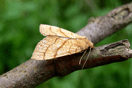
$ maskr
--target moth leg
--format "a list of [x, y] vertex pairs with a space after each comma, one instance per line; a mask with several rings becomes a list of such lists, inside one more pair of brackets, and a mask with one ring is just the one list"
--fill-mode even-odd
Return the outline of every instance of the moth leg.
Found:
[[91, 52], [91, 48], [90, 46], [90, 50], [86, 60], [85, 61], [82, 67], [82, 69], [83, 69], [88, 59]]
[[85, 51], [81, 57], [79, 61], [79, 66], [81, 63], [81, 61], [84, 56], [85, 55], [87, 50], [85, 50]]

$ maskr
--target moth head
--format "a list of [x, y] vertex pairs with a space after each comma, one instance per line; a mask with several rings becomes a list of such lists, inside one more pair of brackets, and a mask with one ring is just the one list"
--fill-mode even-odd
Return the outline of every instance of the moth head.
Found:
[[87, 42], [90, 48], [94, 48], [94, 44], [87, 38], [86, 37], [87, 41]]
[[92, 42], [90, 44], [90, 48], [94, 48], [94, 46]]

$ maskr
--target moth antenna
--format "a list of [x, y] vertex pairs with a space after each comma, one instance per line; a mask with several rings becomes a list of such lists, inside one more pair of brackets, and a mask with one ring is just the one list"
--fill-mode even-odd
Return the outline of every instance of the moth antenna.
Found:
[[81, 63], [81, 61], [84, 56], [85, 55], [87, 50], [85, 50], [85, 51], [81, 57], [79, 61], [79, 66]]
[[82, 69], [83, 69], [88, 59], [91, 52], [91, 48], [90, 46], [90, 50], [86, 60], [85, 61], [82, 67]]

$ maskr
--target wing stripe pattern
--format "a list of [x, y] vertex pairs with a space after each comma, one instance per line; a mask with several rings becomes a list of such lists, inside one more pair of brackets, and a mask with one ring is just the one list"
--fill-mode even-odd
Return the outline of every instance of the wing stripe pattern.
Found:
[[69, 40], [65, 40], [63, 44], [58, 48], [54, 56], [55, 59], [57, 55], [57, 53], [62, 46], [63, 48], [63, 45]]
[[44, 53], [43, 61], [44, 59], [45, 61], [45, 54], [49, 47], [53, 45], [54, 44], [55, 44], [55, 43], [56, 42], [58, 38], [56, 38], [56, 39], [55, 42], [51, 44], [51, 45], [48, 46]]

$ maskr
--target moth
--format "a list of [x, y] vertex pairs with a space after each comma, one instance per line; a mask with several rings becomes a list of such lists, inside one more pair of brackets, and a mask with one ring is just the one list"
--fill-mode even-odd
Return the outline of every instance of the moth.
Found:
[[32, 55], [31, 59], [42, 60], [47, 60], [56, 58], [64, 56], [73, 54], [81, 52], [88, 49], [90, 46], [90, 48], [94, 48], [94, 45], [93, 44], [87, 37], [78, 35], [65, 29], [54, 26], [47, 25], [45, 24], [41, 24], [39, 28], [41, 34], [45, 36], [47, 36], [41, 40], [37, 45]]

